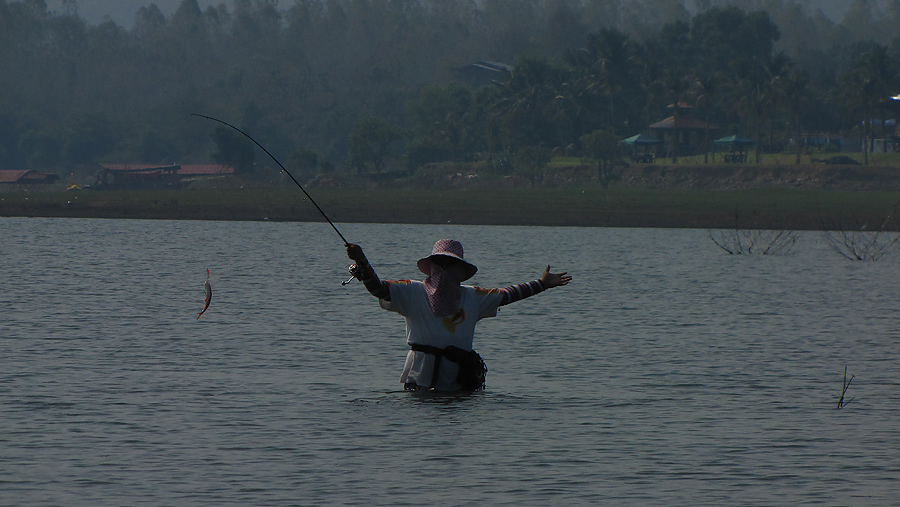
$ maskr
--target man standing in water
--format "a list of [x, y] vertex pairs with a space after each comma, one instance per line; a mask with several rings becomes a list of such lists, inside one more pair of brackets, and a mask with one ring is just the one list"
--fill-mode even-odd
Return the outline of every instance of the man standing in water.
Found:
[[346, 244], [348, 257], [356, 263], [355, 276], [362, 281], [369, 292], [378, 298], [381, 308], [399, 313], [407, 319], [407, 341], [411, 348], [406, 360], [401, 380], [407, 390], [433, 389], [439, 391], [479, 390], [483, 388], [486, 369], [479, 355], [472, 349], [475, 325], [479, 319], [496, 316], [499, 307], [531, 296], [550, 288], [567, 285], [572, 279], [566, 272], [551, 274], [549, 264], [540, 279], [500, 289], [487, 289], [460, 284], [476, 273], [477, 267], [464, 260], [464, 252], [460, 242], [450, 239], [436, 241], [431, 255], [418, 260], [417, 267], [427, 278], [423, 281], [400, 280], [396, 281], [380, 280], [358, 244]]

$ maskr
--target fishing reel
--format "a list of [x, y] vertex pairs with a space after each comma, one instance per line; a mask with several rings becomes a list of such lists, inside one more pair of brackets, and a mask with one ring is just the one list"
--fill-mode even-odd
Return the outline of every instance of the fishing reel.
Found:
[[345, 281], [342, 282], [342, 286], [345, 286], [351, 283], [355, 279], [361, 280], [361, 271], [359, 266], [355, 264], [351, 264], [348, 268], [348, 270], [351, 275], [351, 277]]

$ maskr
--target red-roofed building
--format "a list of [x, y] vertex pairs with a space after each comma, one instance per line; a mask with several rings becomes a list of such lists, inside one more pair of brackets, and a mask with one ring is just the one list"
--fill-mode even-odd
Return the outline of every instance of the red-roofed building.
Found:
[[188, 179], [233, 174], [234, 170], [231, 166], [209, 164], [189, 165], [165, 165], [127, 164], [101, 164], [101, 170], [98, 177], [97, 185], [102, 188], [171, 188], [183, 186]]
[[101, 164], [101, 170], [98, 176], [97, 186], [104, 188], [155, 188], [174, 187], [180, 184], [177, 174], [178, 165], [167, 165], [163, 166], [157, 165], [125, 164]]
[[47, 184], [52, 183], [60, 179], [56, 174], [48, 173], [43, 173], [31, 170], [0, 170], [0, 184]]
[[235, 171], [233, 167], [225, 165], [205, 164], [197, 164], [193, 165], [181, 165], [177, 173], [182, 176], [215, 176], [233, 174]]
[[[692, 108], [686, 104], [678, 103], [678, 114], [669, 117], [649, 125], [648, 129], [653, 137], [661, 141], [660, 147], [667, 156], [672, 156], [673, 142], [673, 136], [677, 135], [678, 139], [677, 148], [677, 156], [701, 154], [708, 149], [708, 143], [712, 141], [720, 128], [716, 125], [705, 122], [695, 117], [692, 112]], [[667, 107], [674, 110], [674, 104]]]

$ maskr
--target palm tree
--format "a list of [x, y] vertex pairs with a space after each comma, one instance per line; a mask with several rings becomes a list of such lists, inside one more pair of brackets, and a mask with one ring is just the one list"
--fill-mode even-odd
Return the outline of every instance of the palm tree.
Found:
[[863, 118], [863, 134], [864, 164], [868, 165], [868, 154], [871, 148], [872, 126], [872, 114], [877, 104], [895, 92], [898, 85], [898, 63], [889, 56], [887, 48], [876, 44], [865, 53], [861, 57], [852, 68], [842, 75], [835, 93], [836, 97], [843, 102], [851, 113], [862, 114]]
[[709, 159], [710, 145], [710, 116], [719, 98], [721, 92], [724, 79], [720, 73], [713, 73], [707, 76], [695, 78], [692, 86], [694, 94], [696, 95], [696, 104], [699, 110], [703, 112], [705, 125], [704, 130], [704, 163], [708, 163]]
[[734, 110], [741, 118], [753, 125], [755, 148], [755, 163], [759, 164], [761, 159], [760, 142], [762, 126], [768, 107], [772, 100], [771, 84], [765, 64], [754, 59], [754, 64], [747, 68], [745, 74], [738, 79], [732, 91], [731, 103]]
[[801, 118], [803, 107], [809, 94], [810, 84], [810, 80], [804, 71], [795, 71], [789, 75], [787, 79], [783, 84], [784, 97], [791, 114], [793, 129], [795, 133], [796, 155], [796, 164], [800, 165], [801, 151], [800, 134], [802, 125]]
[[[578, 85], [572, 88], [578, 90], [581, 103], [598, 111], [603, 110], [605, 113], [597, 126], [614, 132], [627, 121], [626, 117], [629, 105], [634, 94], [628, 87], [638, 81], [643, 67], [640, 48], [628, 35], [613, 29], [603, 29], [599, 33], [591, 35], [585, 47], [567, 54], [566, 61], [574, 70]], [[620, 109], [627, 112], [619, 113]]]
[[764, 99], [768, 108], [768, 112], [770, 124], [768, 144], [770, 148], [774, 145], [774, 127], [779, 107], [785, 99], [785, 87], [788, 76], [793, 66], [793, 62], [782, 52], [780, 52], [763, 65], [767, 79], [765, 90], [766, 95]]
[[675, 71], [667, 71], [658, 82], [657, 86], [661, 88], [667, 101], [671, 101], [669, 107], [673, 108], [673, 118], [672, 141], [671, 149], [672, 163], [678, 163], [679, 147], [680, 143], [679, 134], [679, 126], [682, 115], [682, 109], [691, 90], [694, 80], [689, 76], [685, 76], [680, 74]]
[[500, 98], [493, 106], [493, 115], [511, 132], [515, 131], [518, 139], [509, 139], [510, 144], [527, 145], [542, 145], [555, 130], [550, 127], [560, 84], [566, 81], [561, 70], [542, 60], [531, 58], [523, 58], [516, 62], [515, 69], [500, 89]]

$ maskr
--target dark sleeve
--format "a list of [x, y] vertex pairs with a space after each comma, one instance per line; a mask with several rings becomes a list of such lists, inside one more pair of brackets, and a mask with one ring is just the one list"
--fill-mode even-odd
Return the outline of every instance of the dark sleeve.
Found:
[[499, 290], [502, 296], [500, 306], [506, 305], [537, 294], [545, 290], [545, 289], [539, 279], [534, 281], [515, 285], [505, 288]]
[[367, 290], [374, 296], [385, 301], [390, 301], [390, 297], [389, 282], [380, 280], [372, 267], [368, 262], [363, 266], [359, 266], [357, 278], [362, 281]]

